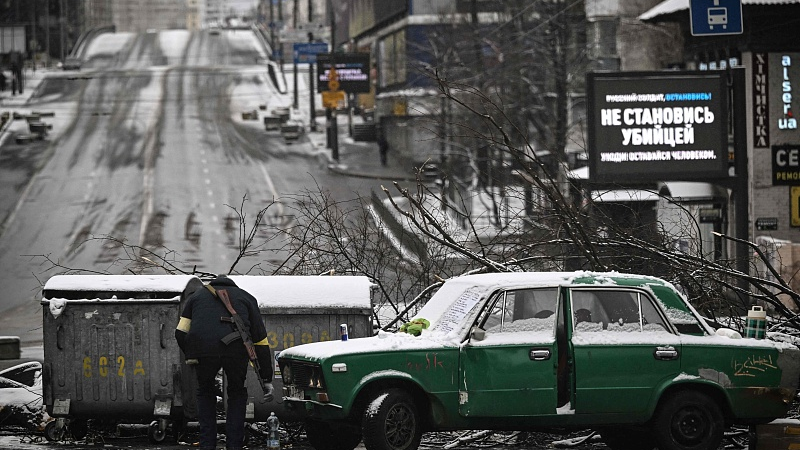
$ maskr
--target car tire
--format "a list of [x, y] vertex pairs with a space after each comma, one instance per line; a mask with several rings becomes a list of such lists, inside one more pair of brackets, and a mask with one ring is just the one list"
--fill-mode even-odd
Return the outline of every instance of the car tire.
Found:
[[645, 427], [611, 427], [599, 430], [601, 436], [601, 440], [612, 450], [652, 450], [655, 446], [655, 442], [651, 430]]
[[711, 450], [719, 447], [724, 435], [724, 418], [719, 406], [710, 396], [694, 391], [682, 391], [670, 395], [663, 402], [657, 411], [653, 423], [653, 432], [660, 450]]
[[310, 420], [305, 423], [306, 435], [311, 446], [318, 450], [352, 450], [356, 448], [361, 441], [361, 436], [359, 432], [347, 427], [332, 427], [329, 423]]
[[364, 439], [364, 444], [367, 450], [416, 450], [421, 442], [422, 429], [416, 405], [410, 395], [401, 389], [390, 389], [377, 394], [368, 405], [363, 415], [362, 426], [362, 432]]

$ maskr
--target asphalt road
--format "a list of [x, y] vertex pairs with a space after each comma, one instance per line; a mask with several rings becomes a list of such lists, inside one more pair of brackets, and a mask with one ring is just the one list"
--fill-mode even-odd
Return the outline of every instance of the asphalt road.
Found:
[[240, 274], [254, 268], [269, 272], [288, 257], [284, 232], [296, 225], [293, 208], [300, 193], [325, 189], [335, 201], [364, 197], [382, 184], [376, 180], [341, 176], [331, 171], [320, 147], [306, 137], [288, 145], [278, 133], [265, 131], [261, 120], [243, 120], [242, 111], [267, 111], [292, 104], [291, 73], [285, 75], [290, 87], [282, 92], [269, 76], [263, 61], [267, 52], [247, 30], [224, 30], [219, 34], [180, 31], [134, 34], [125, 42], [122, 35], [105, 34], [95, 38], [104, 50], [91, 55], [80, 71], [51, 72], [34, 88], [29, 102], [13, 110], [27, 114], [35, 110], [54, 114], [42, 120], [53, 126], [45, 140], [19, 145], [13, 137], [26, 128], [23, 121], [15, 121], [7, 139], [0, 139], [0, 284], [5, 292], [0, 301], [0, 334], [20, 336], [24, 343], [42, 342], [40, 289], [50, 276], [72, 270], [118, 274], [141, 271], [149, 263], [138, 258], [139, 248], [152, 252], [150, 260], [169, 262], [182, 270], [227, 273], [239, 253], [240, 224], [238, 212], [244, 212], [248, 231], [260, 209], [270, 207], [255, 236], [261, 251], [240, 261], [236, 267]]
[[[578, 433], [564, 436], [552, 435], [540, 435], [498, 434], [471, 442], [457, 443], [463, 433], [431, 433], [424, 436], [419, 450], [434, 449], [473, 450], [490, 447], [497, 450], [542, 450], [556, 448], [567, 448], [575, 450], [607, 450], [606, 446], [600, 442], [599, 436], [588, 433]], [[27, 450], [71, 449], [99, 448], [110, 449], [163, 450], [185, 450], [193, 447], [194, 434], [176, 443], [171, 438], [160, 444], [151, 444], [144, 435], [145, 429], [128, 429], [116, 436], [102, 436], [97, 435], [81, 441], [67, 441], [56, 443], [47, 442], [42, 435], [20, 435], [7, 432], [0, 434], [0, 450], [10, 450], [14, 449]], [[314, 450], [304, 438], [289, 439], [284, 432], [280, 446], [285, 449], [302, 450]], [[267, 449], [266, 442], [262, 439], [252, 434], [245, 446], [251, 449]], [[224, 439], [218, 443], [217, 448], [224, 448]], [[366, 450], [361, 443], [355, 450]]]

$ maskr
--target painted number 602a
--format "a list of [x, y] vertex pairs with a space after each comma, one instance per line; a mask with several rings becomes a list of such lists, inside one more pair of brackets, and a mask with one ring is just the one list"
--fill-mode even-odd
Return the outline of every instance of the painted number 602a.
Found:
[[[297, 345], [295, 334], [290, 332], [283, 333], [279, 340], [278, 332], [270, 331], [268, 334], [267, 339], [270, 347], [273, 349], [281, 348], [286, 349]], [[304, 344], [315, 342], [313, 335], [309, 332], [301, 332], [300, 336], [299, 343]], [[321, 331], [319, 341], [330, 341], [330, 335], [328, 331]], [[282, 343], [282, 347], [278, 345]]]
[[[97, 372], [100, 377], [107, 377], [111, 374], [115, 374], [119, 377], [126, 377], [126, 360], [124, 356], [118, 355], [115, 361], [109, 361], [108, 356], [100, 356], [95, 364], [90, 357], [84, 357], [83, 362], [83, 374], [85, 378], [92, 378], [96, 366]], [[134, 366], [133, 375], [145, 375], [144, 365], [141, 360], [136, 360]]]

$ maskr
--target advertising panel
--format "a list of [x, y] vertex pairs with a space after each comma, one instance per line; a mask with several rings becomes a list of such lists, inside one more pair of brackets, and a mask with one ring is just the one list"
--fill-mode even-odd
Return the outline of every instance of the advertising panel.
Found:
[[370, 55], [366, 53], [326, 53], [324, 54], [317, 54], [317, 67], [318, 81], [317, 79], [318, 92], [322, 92], [328, 90], [329, 73], [332, 64], [335, 64], [336, 71], [338, 78], [340, 89], [348, 93], [370, 93]]
[[800, 108], [800, 96], [793, 95], [800, 84], [800, 53], [779, 52], [781, 53], [752, 53], [752, 97], [751, 101], [753, 146], [757, 152], [764, 151], [759, 149], [771, 149], [772, 185], [800, 185], [800, 133], [798, 133], [798, 119], [794, 113]]
[[800, 140], [798, 136], [798, 120], [794, 113], [800, 106], [800, 96], [792, 95], [800, 85], [800, 53], [756, 53], [752, 54], [752, 97], [751, 101], [753, 122], [753, 148], [769, 148], [773, 145], [790, 144], [798, 144]]
[[728, 100], [725, 73], [719, 72], [616, 72], [612, 73], [589, 73], [587, 77], [589, 158], [590, 180], [598, 182], [609, 182], [695, 180], [709, 181], [728, 177]]
[[772, 146], [772, 185], [800, 185], [800, 144], [795, 145], [776, 145]]

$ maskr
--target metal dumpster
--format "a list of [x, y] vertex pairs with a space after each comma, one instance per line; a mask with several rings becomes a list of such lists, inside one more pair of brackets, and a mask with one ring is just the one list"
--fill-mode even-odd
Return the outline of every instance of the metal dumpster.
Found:
[[339, 326], [344, 323], [348, 324], [349, 338], [372, 336], [372, 308], [373, 284], [365, 276], [230, 276], [234, 282], [257, 298], [266, 327], [270, 346], [273, 352], [275, 373], [273, 383], [275, 390], [275, 400], [266, 404], [255, 372], [251, 368], [246, 383], [250, 400], [248, 404], [248, 421], [265, 422], [271, 411], [275, 413], [283, 423], [300, 420], [298, 414], [284, 408], [281, 393], [283, 388], [277, 361], [280, 351], [299, 344], [340, 339]]
[[204, 285], [199, 278], [191, 276], [155, 275], [62, 275], [50, 278], [44, 287], [42, 302], [44, 351], [43, 384], [44, 402], [48, 413], [57, 419], [47, 434], [48, 439], [59, 440], [67, 429], [74, 435], [85, 432], [87, 419], [100, 419], [125, 423], [150, 423], [150, 437], [153, 442], [163, 442], [169, 421], [185, 422], [185, 417], [196, 417], [195, 384], [184, 363], [173, 334], [185, 300]]

